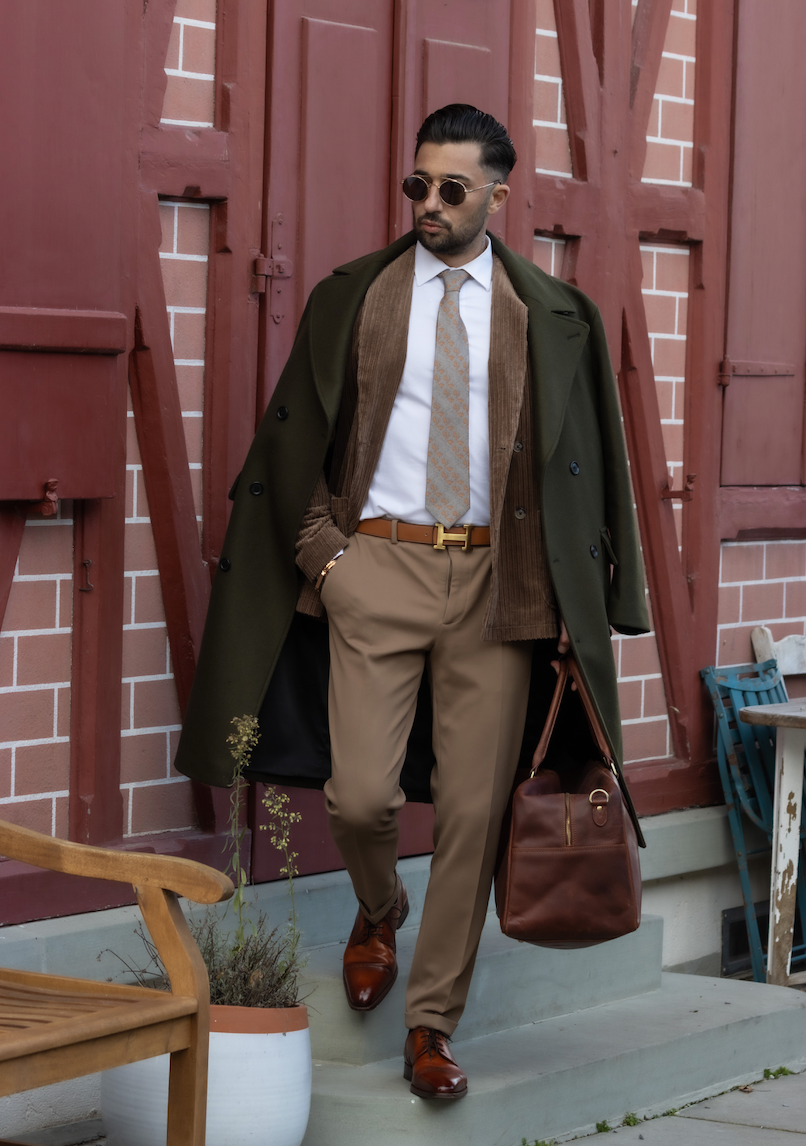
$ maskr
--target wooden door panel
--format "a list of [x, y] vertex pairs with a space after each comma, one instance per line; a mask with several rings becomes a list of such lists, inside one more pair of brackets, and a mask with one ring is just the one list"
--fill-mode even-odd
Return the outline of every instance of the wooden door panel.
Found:
[[384, 245], [387, 227], [390, 96], [388, 66], [392, 44], [383, 42], [382, 29], [302, 17], [301, 138], [299, 232], [300, 289], [305, 300], [315, 284], [339, 264]]
[[126, 80], [124, 8], [97, 0], [78, 0], [74, 5], [54, 7], [45, 0], [32, 0], [24, 5], [4, 5], [0, 55], [0, 102], [5, 109], [3, 180], [4, 219], [0, 247], [0, 498], [40, 500], [47, 480], [57, 478], [59, 498], [111, 497], [117, 490], [123, 465], [121, 416], [125, 409], [125, 365], [118, 356], [127, 346], [127, 321], [121, 310], [122, 192], [124, 169], [120, 116]]
[[263, 254], [284, 264], [284, 273], [268, 279], [260, 317], [261, 333], [257, 413], [259, 421], [289, 353], [297, 324], [312, 286], [335, 266], [385, 245], [387, 240], [388, 162], [392, 116], [393, 1], [389, 0], [293, 0], [273, 6], [270, 13], [268, 82], [270, 86], [266, 131]]
[[422, 118], [451, 102], [468, 103], [488, 111], [491, 106], [493, 83], [492, 68], [494, 64], [490, 48], [427, 38], [423, 39], [423, 87]]
[[739, 0], [736, 52], [736, 104], [734, 120], [730, 258], [728, 280], [727, 325], [722, 380], [725, 385], [721, 485], [785, 485], [806, 483], [804, 448], [804, 372], [806, 368], [806, 272], [802, 253], [806, 247], [806, 214], [803, 209], [803, 188], [806, 183], [806, 149], [803, 145], [801, 109], [806, 105], [806, 70], [802, 65], [802, 46], [806, 32], [806, 7], [798, 0], [781, 0], [771, 25], [768, 9], [749, 0]]
[[119, 484], [123, 442], [120, 413], [125, 407], [125, 381], [113, 356], [1, 351], [0, 362], [0, 498], [37, 501], [43, 497], [45, 484], [52, 478], [59, 482], [54, 491], [59, 499], [114, 497]]
[[[793, 376], [779, 377], [758, 375], [742, 377], [733, 375], [725, 391], [723, 417], [721, 485], [726, 486], [752, 485], [758, 486], [799, 485], [801, 481], [804, 415], [804, 387], [802, 365], [795, 376], [793, 363]], [[777, 366], [782, 371], [789, 367], [782, 363]]]

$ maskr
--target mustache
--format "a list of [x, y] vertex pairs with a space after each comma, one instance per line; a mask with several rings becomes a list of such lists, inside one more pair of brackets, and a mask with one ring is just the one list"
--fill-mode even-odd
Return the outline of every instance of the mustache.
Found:
[[420, 224], [427, 222], [437, 224], [443, 227], [447, 230], [451, 229], [450, 225], [440, 213], [430, 212], [421, 216], [418, 221]]

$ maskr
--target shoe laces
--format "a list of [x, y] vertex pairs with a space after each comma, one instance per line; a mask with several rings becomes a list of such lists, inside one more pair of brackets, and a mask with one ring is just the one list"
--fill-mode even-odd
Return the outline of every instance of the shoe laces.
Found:
[[427, 1048], [429, 1057], [434, 1057], [434, 1055], [444, 1056], [445, 1050], [445, 1045], [451, 1041], [449, 1037], [442, 1032], [431, 1028], [426, 1028], [427, 1032]]
[[364, 926], [358, 941], [359, 945], [366, 945], [371, 938], [380, 938], [380, 929], [382, 920], [374, 923], [364, 917], [363, 922]]

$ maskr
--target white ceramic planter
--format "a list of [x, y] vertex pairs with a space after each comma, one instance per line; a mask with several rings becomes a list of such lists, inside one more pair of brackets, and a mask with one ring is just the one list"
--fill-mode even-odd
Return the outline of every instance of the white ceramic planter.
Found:
[[[211, 1010], [206, 1139], [206, 1146], [301, 1146], [309, 1116], [311, 1088], [311, 1059], [307, 1012], [305, 1006], [275, 1010], [213, 1006]], [[101, 1113], [110, 1146], [166, 1146], [169, 1056], [165, 1055], [103, 1072], [101, 1087]]]

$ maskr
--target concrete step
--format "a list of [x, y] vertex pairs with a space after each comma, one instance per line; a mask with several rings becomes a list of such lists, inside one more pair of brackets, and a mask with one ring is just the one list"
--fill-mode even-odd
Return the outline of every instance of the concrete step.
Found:
[[659, 988], [629, 998], [462, 1042], [455, 1055], [470, 1079], [468, 1097], [456, 1102], [428, 1102], [414, 1097], [402, 1077], [402, 1032], [396, 1057], [360, 1066], [335, 1064], [315, 1058], [311, 1117], [303, 1146], [355, 1146], [356, 1141], [391, 1146], [520, 1146], [522, 1139], [563, 1140], [593, 1132], [598, 1121], [619, 1125], [628, 1110], [641, 1116], [657, 1114], [759, 1077], [765, 1067], [801, 1069], [806, 1061], [806, 996], [797, 991], [746, 982], [664, 974]]
[[[489, 915], [485, 926], [464, 1017], [455, 1034], [457, 1043], [651, 991], [660, 987], [663, 922], [660, 917], [646, 916], [636, 933], [596, 947], [567, 951], [538, 948], [503, 937], [496, 916]], [[398, 933], [399, 979], [380, 1007], [368, 1013], [350, 1011], [345, 1001], [342, 974], [343, 942], [309, 950], [309, 961], [304, 974], [303, 993], [309, 1006], [312, 1050], [315, 1060], [365, 1065], [398, 1054], [405, 1034], [404, 1017], [405, 986], [412, 960], [418, 929], [406, 927]]]

